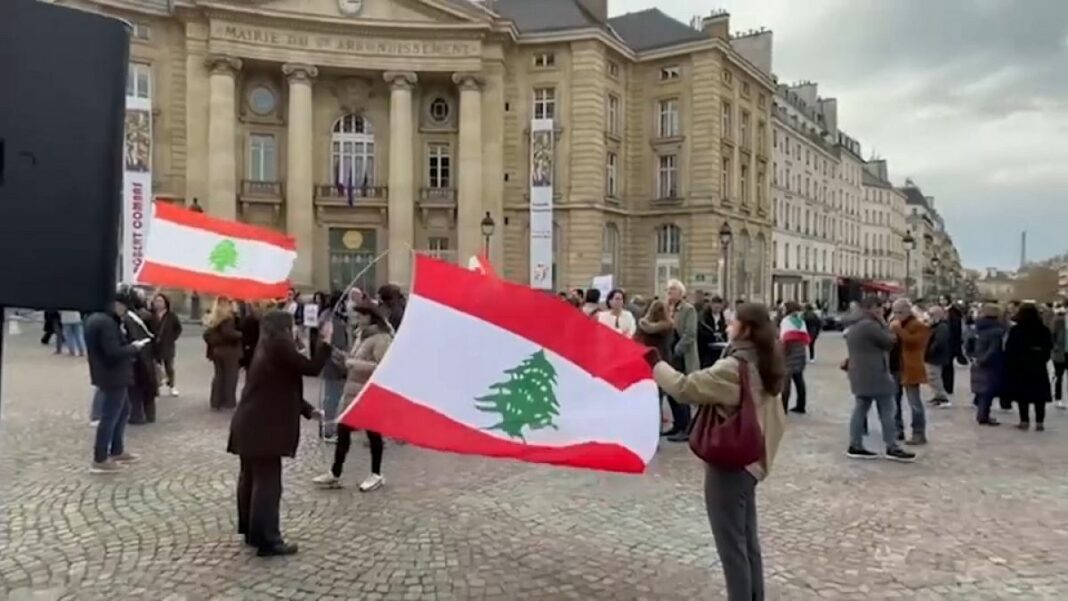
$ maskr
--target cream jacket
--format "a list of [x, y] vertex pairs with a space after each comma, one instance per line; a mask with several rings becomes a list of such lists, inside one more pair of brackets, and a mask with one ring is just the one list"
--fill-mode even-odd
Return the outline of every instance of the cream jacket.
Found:
[[739, 356], [749, 362], [751, 394], [755, 405], [758, 419], [764, 435], [765, 458], [746, 467], [758, 480], [762, 480], [769, 474], [785, 429], [785, 415], [779, 394], [771, 395], [765, 392], [757, 369], [756, 354], [752, 347], [740, 343], [727, 350], [724, 357], [711, 366], [689, 374], [682, 374], [662, 360], [656, 365], [653, 373], [656, 383], [670, 396], [680, 402], [697, 405], [713, 405], [721, 415], [729, 415], [736, 410], [740, 402]]

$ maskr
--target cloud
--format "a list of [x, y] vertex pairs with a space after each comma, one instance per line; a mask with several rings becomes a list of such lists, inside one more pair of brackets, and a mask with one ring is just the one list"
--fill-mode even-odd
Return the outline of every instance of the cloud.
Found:
[[967, 265], [1012, 267], [1018, 262], [1018, 242], [992, 243], [991, 235], [1018, 241], [1020, 231], [1028, 228], [1033, 258], [1068, 251], [1063, 223], [1068, 223], [1068, 168], [1061, 165], [1068, 159], [1068, 0], [890, 0], [860, 2], [853, 0], [760, 0], [609, 0], [614, 13], [657, 7], [683, 21], [721, 6], [731, 11], [732, 30], [767, 26], [775, 33], [774, 65], [780, 81], [817, 80], [822, 95], [839, 98], [840, 126], [862, 142], [867, 157], [873, 150], [888, 160], [892, 178], [899, 183], [909, 175], [934, 196]]

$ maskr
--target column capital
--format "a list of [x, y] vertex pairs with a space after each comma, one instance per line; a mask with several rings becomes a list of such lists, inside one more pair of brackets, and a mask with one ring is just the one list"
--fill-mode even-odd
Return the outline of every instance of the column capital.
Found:
[[403, 71], [388, 71], [383, 74], [384, 80], [389, 83], [393, 89], [410, 89], [415, 85], [418, 80], [417, 74], [413, 72]]
[[462, 90], [480, 90], [485, 83], [485, 77], [480, 72], [457, 72], [452, 75], [452, 81]]
[[206, 57], [205, 64], [213, 74], [235, 75], [242, 67], [242, 62], [240, 59], [226, 55], [212, 54]]
[[291, 83], [303, 81], [310, 81], [318, 76], [318, 68], [312, 65], [297, 63], [287, 63], [282, 66], [282, 71], [289, 81]]

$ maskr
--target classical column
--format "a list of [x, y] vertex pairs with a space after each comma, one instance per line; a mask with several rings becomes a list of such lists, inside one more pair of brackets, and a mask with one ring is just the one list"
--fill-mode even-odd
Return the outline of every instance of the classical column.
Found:
[[237, 178], [235, 156], [235, 78], [242, 65], [241, 60], [231, 57], [212, 54], [206, 61], [210, 70], [209, 87], [210, 96], [209, 107], [207, 213], [225, 219], [236, 220], [237, 192]]
[[286, 187], [286, 231], [295, 238], [297, 245], [297, 256], [292, 274], [292, 280], [297, 286], [310, 287], [313, 283], [314, 236], [315, 232], [313, 196], [313, 169], [312, 165], [313, 123], [312, 84], [318, 73], [317, 67], [301, 64], [286, 64], [281, 67], [289, 82], [289, 94], [287, 124]]
[[388, 193], [388, 232], [389, 250], [388, 261], [389, 281], [407, 289], [411, 281], [411, 255], [414, 239], [414, 194], [412, 88], [417, 80], [416, 74], [411, 72], [385, 72], [384, 79], [391, 84]]
[[458, 155], [458, 199], [457, 216], [458, 260], [464, 265], [469, 257], [481, 251], [484, 244], [480, 228], [480, 224], [484, 214], [482, 199], [483, 180], [482, 175], [482, 78], [478, 73], [455, 73], [452, 80], [459, 86], [460, 96], [459, 146]]

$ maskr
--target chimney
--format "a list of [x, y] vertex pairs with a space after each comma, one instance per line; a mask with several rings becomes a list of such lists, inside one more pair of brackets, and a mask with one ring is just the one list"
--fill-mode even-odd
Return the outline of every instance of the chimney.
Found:
[[770, 30], [763, 29], [752, 31], [736, 36], [730, 40], [731, 45], [734, 50], [768, 76], [772, 76], [772, 61], [773, 35]]
[[725, 10], [713, 10], [708, 17], [701, 18], [701, 30], [710, 35], [711, 37], [729, 41], [730, 37], [730, 31], [729, 27], [730, 13]]
[[608, 0], [577, 0], [580, 6], [584, 9], [600, 22], [606, 22], [608, 18]]

